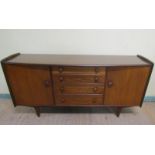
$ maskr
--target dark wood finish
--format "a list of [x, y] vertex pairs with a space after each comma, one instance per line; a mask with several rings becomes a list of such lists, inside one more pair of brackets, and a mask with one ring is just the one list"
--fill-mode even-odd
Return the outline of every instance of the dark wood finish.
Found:
[[148, 86], [151, 76], [153, 70], [154, 64], [152, 64], [150, 68], [150, 72], [148, 76], [147, 81], [145, 84], [145, 86], [141, 100], [140, 107], [142, 107], [142, 106], [146, 92], [146, 91], [148, 87]]
[[152, 64], [150, 65], [154, 65], [154, 63], [150, 60], [146, 58], [141, 55], [137, 55], [138, 58], [139, 56], [139, 58], [147, 63]]
[[150, 69], [150, 67], [117, 67], [113, 68], [109, 68], [107, 72], [107, 81], [105, 94], [105, 99], [104, 103], [108, 105], [114, 105], [131, 106], [139, 106], [141, 102], [141, 100], [145, 86], [146, 83], [149, 75]]
[[56, 105], [78, 105], [76, 106], [85, 105], [103, 105], [104, 84], [105, 78], [105, 67], [73, 67], [55, 66], [57, 67], [53, 67], [53, 79], [54, 83], [55, 101]]
[[24, 54], [17, 53], [6, 58], [1, 61], [2, 66], [4, 73], [14, 105], [21, 105], [34, 107], [38, 116], [40, 116], [40, 107], [63, 107], [67, 106], [88, 107], [115, 107], [117, 116], [119, 116], [122, 108], [126, 107], [137, 106], [141, 106], [143, 101], [152, 71], [154, 63], [144, 57], [139, 55], [135, 56], [113, 56], [73, 55], [56, 55]]
[[137, 55], [139, 58], [146, 62], [150, 64], [150, 72], [148, 76], [147, 82], [145, 84], [145, 88], [143, 92], [143, 97], [141, 99], [140, 107], [142, 107], [142, 106], [146, 92], [151, 76], [153, 70], [154, 64], [154, 63], [148, 59], [140, 55]]
[[122, 109], [122, 107], [117, 107], [116, 110], [116, 116], [119, 117]]
[[149, 65], [150, 64], [142, 60], [136, 56], [125, 56], [117, 55], [113, 56], [93, 55], [57, 55], [39, 54], [21, 54], [19, 56], [9, 60], [8, 63], [13, 64], [35, 64], [49, 65], [56, 66], [138, 66], [136, 65], [141, 66]]
[[36, 112], [37, 116], [40, 117], [40, 107], [34, 107]]
[[6, 72], [5, 65], [7, 62], [9, 60], [19, 55], [20, 55], [20, 53], [17, 53], [13, 54], [1, 60], [1, 64], [3, 72], [5, 76], [9, 91], [14, 105], [15, 108], [16, 106], [15, 96], [13, 94], [12, 90], [11, 85], [8, 80], [8, 77]]
[[20, 65], [6, 65], [5, 67], [8, 78], [9, 83], [11, 84], [12, 90], [13, 93], [15, 97], [16, 105], [39, 106], [52, 106], [53, 102], [53, 98], [52, 93], [50, 76], [50, 72], [48, 67], [44, 67]]
[[93, 94], [95, 95], [56, 95], [56, 105], [68, 105], [72, 106], [73, 104], [73, 106], [78, 105], [76, 106], [85, 105], [103, 105], [103, 95], [99, 95]]
[[79, 85], [81, 84], [67, 85], [61, 85], [57, 84], [56, 86], [55, 84], [55, 93], [59, 95], [64, 94], [104, 94], [104, 86], [100, 84], [96, 85], [98, 84], [81, 85], [83, 84]]
[[53, 105], [55, 105], [55, 99], [54, 86], [54, 82], [52, 74], [53, 70], [52, 66], [51, 68], [50, 66], [50, 77], [52, 85], [52, 89], [53, 101]]
[[1, 63], [3, 63], [7, 62], [12, 59], [20, 55], [20, 53], [16, 53], [14, 54], [13, 54], [1, 60]]
[[105, 79], [105, 78], [104, 76], [90, 75], [64, 75], [66, 76], [60, 75], [54, 75], [53, 77], [54, 83], [70, 83], [68, 84], [75, 83], [104, 83]]
[[58, 66], [54, 66], [53, 69], [53, 74], [69, 75], [72, 74], [70, 75], [76, 74], [76, 75], [78, 74], [83, 75], [87, 74], [85, 75], [105, 75], [105, 67], [68, 67]]

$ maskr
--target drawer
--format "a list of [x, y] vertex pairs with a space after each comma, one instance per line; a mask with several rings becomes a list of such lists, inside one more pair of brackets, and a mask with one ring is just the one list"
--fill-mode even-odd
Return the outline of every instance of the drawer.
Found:
[[53, 74], [94, 74], [92, 75], [97, 74], [105, 74], [105, 68], [103, 67], [70, 67], [56, 66], [57, 67], [53, 67]]
[[75, 106], [73, 105], [103, 105], [103, 95], [57, 95], [56, 98], [56, 105], [67, 105], [65, 106], [70, 105], [71, 107], [71, 105]]
[[56, 94], [60, 94], [58, 95], [63, 94], [103, 94], [104, 92], [104, 85], [58, 85], [54, 86], [54, 87]]
[[57, 75], [59, 74], [53, 76], [54, 83], [71, 83], [69, 84], [74, 83], [72, 84], [77, 83], [104, 83], [105, 79], [105, 76], [101, 76], [100, 74], [100, 76], [94, 75]]

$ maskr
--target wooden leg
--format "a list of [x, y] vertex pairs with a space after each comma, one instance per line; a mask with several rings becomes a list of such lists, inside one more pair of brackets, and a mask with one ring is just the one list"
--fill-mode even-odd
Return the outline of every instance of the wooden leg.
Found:
[[40, 107], [34, 107], [36, 112], [37, 116], [40, 117]]
[[116, 110], [116, 116], [119, 117], [122, 109], [122, 107], [117, 107]]

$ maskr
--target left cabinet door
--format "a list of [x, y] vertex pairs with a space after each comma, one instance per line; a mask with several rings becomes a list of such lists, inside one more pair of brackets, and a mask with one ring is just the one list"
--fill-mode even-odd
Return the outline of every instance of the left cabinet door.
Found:
[[36, 106], [49, 106], [53, 105], [52, 84], [51, 78], [50, 75], [50, 68], [48, 67], [37, 66], [25, 65], [16, 65], [6, 64], [5, 66], [6, 76], [8, 77], [6, 77], [8, 81], [15, 99], [16, 105]]

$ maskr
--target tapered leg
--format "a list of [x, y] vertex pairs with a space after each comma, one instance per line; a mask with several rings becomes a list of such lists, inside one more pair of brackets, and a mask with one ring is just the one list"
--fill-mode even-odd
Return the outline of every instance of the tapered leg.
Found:
[[119, 117], [122, 109], [122, 107], [117, 107], [116, 110], [116, 116]]
[[37, 116], [40, 117], [40, 107], [34, 107], [36, 112]]

